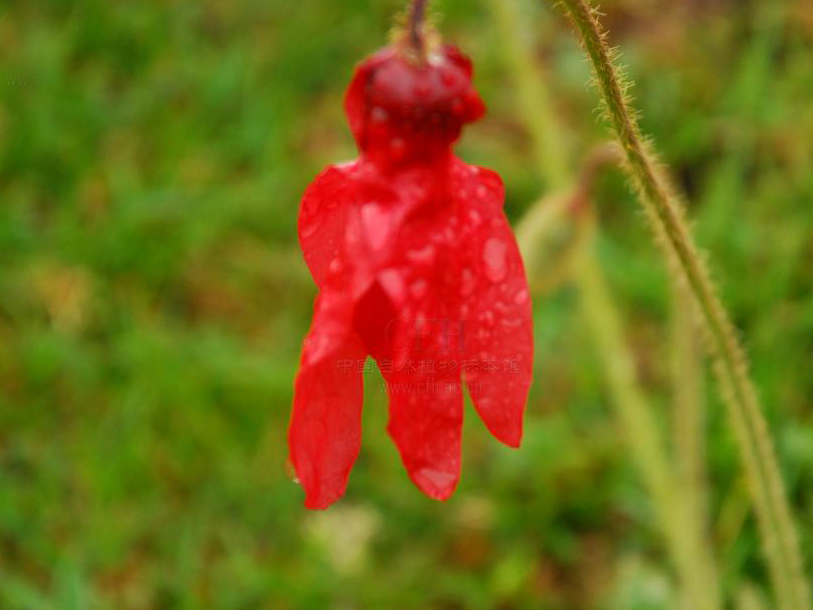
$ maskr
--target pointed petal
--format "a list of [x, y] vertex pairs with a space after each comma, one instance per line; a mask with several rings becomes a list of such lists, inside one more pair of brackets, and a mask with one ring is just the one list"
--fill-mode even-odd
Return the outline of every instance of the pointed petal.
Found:
[[363, 399], [363, 385], [358, 363], [364, 361], [365, 353], [360, 341], [352, 331], [349, 319], [353, 305], [341, 295], [332, 292], [323, 294], [318, 298], [312, 327], [305, 341], [300, 368], [295, 384], [294, 404], [289, 433], [290, 458], [298, 478], [306, 492], [306, 507], [311, 508], [325, 508], [343, 495], [350, 471], [359, 451], [361, 435], [361, 410]]
[[519, 446], [522, 433], [522, 416], [532, 378], [533, 338], [531, 303], [522, 261], [514, 236], [502, 209], [503, 189], [499, 176], [489, 170], [463, 166], [453, 172], [461, 186], [456, 192], [467, 192], [463, 224], [470, 244], [465, 253], [467, 259], [463, 266], [461, 289], [465, 326], [465, 351], [467, 355], [463, 370], [469, 393], [479, 414], [490, 431], [501, 441], [511, 446]]
[[455, 362], [452, 372], [438, 374], [436, 367], [440, 357], [439, 346], [443, 338], [428, 322], [418, 329], [414, 320], [402, 317], [404, 311], [413, 311], [419, 306], [429, 311], [440, 312], [437, 301], [417, 300], [408, 309], [405, 282], [410, 270], [390, 268], [379, 273], [367, 292], [357, 301], [354, 312], [354, 326], [365, 347], [376, 359], [387, 382], [390, 418], [388, 430], [398, 448], [409, 476], [423, 492], [435, 499], [446, 499], [452, 494], [460, 475], [460, 443], [463, 404], [459, 370]]
[[438, 500], [444, 500], [452, 495], [460, 476], [461, 437], [463, 414], [463, 402], [459, 376], [442, 376], [407, 371], [385, 374], [388, 389], [390, 418], [387, 430], [398, 448], [405, 467], [412, 481], [427, 495]]
[[[404, 289], [399, 306], [399, 322], [393, 329], [388, 342], [390, 360], [378, 359], [379, 365], [387, 382], [390, 417], [388, 431], [398, 448], [409, 476], [422, 491], [434, 499], [445, 500], [452, 494], [459, 480], [463, 403], [460, 370], [455, 349], [461, 326], [452, 317], [458, 301], [449, 297], [448, 278], [444, 281], [444, 274], [449, 266], [439, 261], [437, 265], [413, 265], [399, 269]], [[418, 243], [420, 249], [427, 247]]]

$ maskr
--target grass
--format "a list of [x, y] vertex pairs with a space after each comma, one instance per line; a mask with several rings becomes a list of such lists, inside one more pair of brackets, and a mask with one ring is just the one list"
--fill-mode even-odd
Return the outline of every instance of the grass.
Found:
[[[448, 504], [432, 503], [411, 486], [384, 431], [385, 401], [373, 391], [366, 406], [364, 445], [341, 510], [315, 515], [303, 512], [301, 490], [286, 477], [284, 440], [299, 345], [309, 321], [314, 290], [295, 243], [298, 196], [322, 165], [355, 155], [341, 111], [341, 96], [355, 62], [382, 44], [400, 1], [237, 2], [105, 3], [88, 0], [80, 4], [8, 2], [0, 13], [0, 608], [228, 609], [675, 608], [675, 598], [654, 516], [607, 409], [600, 371], [571, 289], [556, 290], [536, 303], [538, 365], [522, 450], [499, 447], [473, 416], [466, 419], [462, 487]], [[647, 133], [651, 133], [695, 205], [691, 210], [702, 247], [712, 252], [718, 288], [744, 334], [800, 528], [803, 552], [810, 555], [813, 490], [810, 353], [813, 348], [813, 209], [813, 118], [809, 72], [813, 32], [802, 0], [787, 0], [753, 12], [747, 4], [615, 0], [602, 3], [613, 42], [622, 46]], [[608, 175], [598, 184], [605, 228], [598, 251], [626, 317], [641, 378], [667, 422], [670, 394], [667, 282], [643, 224], [630, 219], [631, 198], [620, 175]], [[515, 101], [497, 33], [483, 2], [439, 1], [444, 33], [471, 53], [490, 115], [466, 134], [459, 151], [466, 160], [496, 168], [506, 181], [508, 214], [517, 220], [543, 187], [530, 160], [532, 142], [514, 115]], [[708, 388], [709, 507], [727, 593], [767, 589], [756, 532], [721, 403]], [[552, 103], [570, 147], [584, 151], [607, 134], [590, 116], [596, 98], [585, 86], [590, 72], [569, 30], [535, 2], [525, 3], [527, 31], [552, 78]], [[361, 549], [357, 558], [341, 557], [347, 547]]]

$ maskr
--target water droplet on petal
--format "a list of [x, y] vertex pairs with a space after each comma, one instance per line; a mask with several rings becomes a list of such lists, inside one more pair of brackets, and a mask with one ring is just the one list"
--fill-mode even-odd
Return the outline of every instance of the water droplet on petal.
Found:
[[325, 333], [316, 333], [308, 336], [305, 341], [307, 349], [305, 352], [305, 362], [310, 365], [320, 361], [330, 350], [333, 346], [333, 337]]
[[339, 273], [342, 268], [342, 264], [340, 258], [334, 258], [331, 262], [329, 266], [329, 272], [333, 274]]
[[403, 301], [404, 293], [404, 289], [403, 280], [400, 273], [394, 269], [386, 269], [379, 274], [378, 279], [379, 283], [390, 298], [397, 303]]
[[477, 197], [481, 199], [486, 199], [488, 195], [488, 190], [483, 185], [477, 187], [476, 192]]
[[521, 289], [515, 296], [514, 300], [515, 304], [520, 305], [524, 304], [528, 299], [528, 291], [525, 289]]
[[368, 242], [373, 249], [378, 250], [382, 249], [389, 237], [390, 229], [390, 219], [380, 206], [374, 203], [367, 203], [361, 209], [361, 216]]
[[469, 218], [472, 225], [476, 227], [480, 225], [482, 221], [481, 215], [475, 210], [469, 210]]
[[404, 156], [406, 149], [406, 144], [404, 138], [394, 137], [390, 142], [390, 148], [391, 154], [395, 160], [399, 160]]
[[427, 468], [423, 468], [416, 473], [416, 478], [417, 478], [432, 486], [441, 490], [444, 490], [454, 483], [456, 475], [452, 473], [444, 472], [435, 469]]
[[503, 241], [497, 238], [491, 237], [486, 241], [483, 251], [483, 260], [485, 264], [485, 272], [487, 277], [493, 282], [498, 282], [506, 278], [507, 272], [506, 256], [507, 246]]
[[426, 294], [428, 288], [428, 284], [426, 280], [422, 279], [417, 279], [410, 287], [410, 291], [413, 297], [420, 298]]
[[308, 218], [302, 223], [301, 228], [301, 233], [302, 237], [306, 238], [311, 236], [317, 229], [320, 223], [317, 215], [313, 214], [314, 215], [308, 215]]
[[413, 263], [430, 265], [434, 262], [435, 254], [435, 247], [431, 244], [427, 244], [422, 248], [408, 251], [406, 255], [408, 260]]
[[478, 396], [478, 407], [483, 410], [489, 412], [493, 412], [494, 408], [494, 400], [487, 396], [480, 393]]
[[371, 111], [370, 115], [373, 122], [383, 123], [389, 119], [387, 111], [380, 107], [376, 106]]

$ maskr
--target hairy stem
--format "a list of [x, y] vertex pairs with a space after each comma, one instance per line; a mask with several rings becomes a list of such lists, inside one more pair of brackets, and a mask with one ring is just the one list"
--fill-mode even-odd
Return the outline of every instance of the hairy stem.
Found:
[[579, 33], [592, 63], [609, 118], [626, 155], [629, 172], [638, 190], [639, 198], [655, 232], [657, 240], [666, 253], [670, 263], [691, 291], [695, 299], [714, 363], [715, 372], [737, 437], [760, 529], [778, 606], [782, 610], [808, 610], [810, 606], [809, 592], [794, 524], [767, 426], [748, 372], [747, 360], [738, 341], [734, 327], [720, 301], [687, 227], [681, 207], [673, 196], [652, 153], [645, 144], [625, 96], [623, 86], [595, 13], [585, 0], [560, 0]]
[[[695, 610], [720, 610], [720, 596], [713, 555], [703, 536], [703, 530], [689, 503], [692, 498], [681, 495], [657, 422], [635, 375], [633, 358], [624, 340], [621, 320], [598, 264], [593, 246], [591, 191], [597, 173], [606, 166], [618, 164], [623, 155], [615, 142], [594, 147], [587, 156], [575, 184], [558, 191], [531, 208], [518, 225], [517, 234], [531, 285], [536, 286], [540, 269], [539, 256], [542, 242], [555, 244], [546, 248], [545, 276], [559, 270], [574, 278], [580, 289], [580, 302], [596, 345], [611, 403], [653, 505], [684, 596]], [[507, 61], [516, 81], [519, 109], [529, 128], [537, 165], [549, 188], [574, 182], [569, 161], [539, 66], [534, 65], [531, 53], [518, 34], [521, 24], [516, 0], [490, 0], [504, 44]], [[562, 262], [556, 265], [549, 262], [554, 259]]]

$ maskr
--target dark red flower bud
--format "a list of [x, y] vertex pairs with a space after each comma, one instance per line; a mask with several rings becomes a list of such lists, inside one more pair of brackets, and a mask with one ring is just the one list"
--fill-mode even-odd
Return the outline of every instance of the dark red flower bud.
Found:
[[342, 495], [360, 446], [362, 373], [367, 355], [373, 356], [387, 382], [390, 407], [389, 431], [414, 482], [431, 497], [445, 500], [454, 490], [460, 473], [460, 440], [463, 411], [463, 382], [485, 424], [498, 439], [514, 447], [520, 444], [523, 410], [531, 380], [533, 348], [530, 301], [521, 258], [503, 210], [503, 183], [493, 171], [464, 164], [451, 151], [464, 125], [481, 117], [485, 108], [472, 86], [470, 60], [448, 45], [424, 62], [413, 62], [392, 46], [378, 52], [358, 67], [346, 97], [347, 114], [362, 156], [355, 162], [327, 168], [304, 193], [298, 229], [304, 256], [320, 290], [296, 382], [293, 413], [289, 435], [291, 461], [306, 492], [306, 506], [323, 509]]
[[430, 55], [426, 63], [413, 62], [395, 48], [387, 47], [363, 63], [357, 71], [346, 96], [346, 108], [352, 130], [361, 151], [386, 165], [408, 162], [444, 153], [458, 139], [462, 126], [481, 117], [486, 109], [471, 83], [472, 69], [471, 62], [454, 47], [444, 45], [438, 54]]

